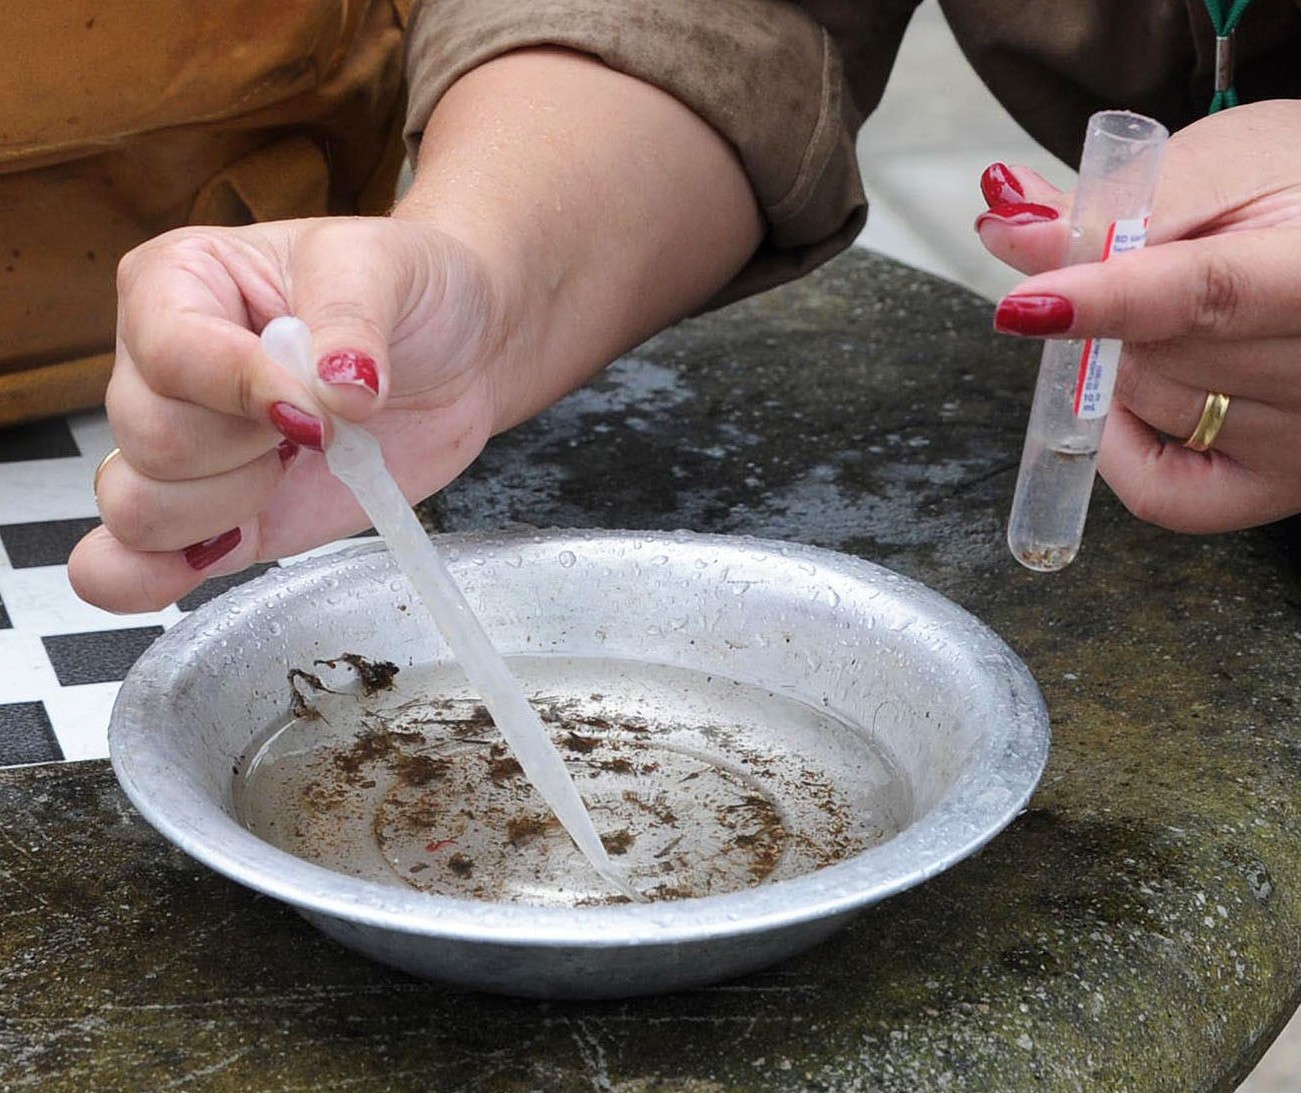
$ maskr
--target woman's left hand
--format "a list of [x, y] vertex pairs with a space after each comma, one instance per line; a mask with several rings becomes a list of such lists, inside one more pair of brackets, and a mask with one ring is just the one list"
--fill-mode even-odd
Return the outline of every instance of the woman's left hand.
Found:
[[[1037, 337], [1114, 338], [1125, 342], [1098, 468], [1124, 504], [1143, 520], [1183, 532], [1217, 532], [1268, 523], [1301, 510], [1301, 101], [1271, 101], [1230, 109], [1197, 122], [1172, 136], [1166, 151], [1145, 250], [1115, 256], [1108, 261], [1058, 268], [1067, 243], [1071, 197], [1029, 170], [993, 166], [981, 184], [991, 208], [976, 224], [989, 252], [1031, 277], [998, 303], [994, 324], [1002, 332]], [[1203, 416], [1210, 391], [1230, 396], [1227, 414], [1211, 448], [1202, 453], [1183, 446]]]

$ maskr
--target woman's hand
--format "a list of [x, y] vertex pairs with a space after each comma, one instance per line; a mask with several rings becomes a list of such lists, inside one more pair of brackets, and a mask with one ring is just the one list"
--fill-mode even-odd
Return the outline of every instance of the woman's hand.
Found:
[[[227, 229], [189, 228], [160, 237], [129, 255], [119, 270], [118, 350], [106, 405], [121, 454], [102, 466], [96, 492], [104, 524], [80, 542], [69, 562], [70, 577], [80, 596], [112, 610], [141, 610], [171, 603], [208, 576], [237, 570], [257, 560], [281, 557], [357, 531], [369, 523], [344, 485], [330, 475], [319, 453], [329, 438], [325, 411], [368, 424], [381, 438], [389, 466], [409, 496], [425, 496], [452, 480], [478, 453], [498, 421], [491, 364], [502, 359], [508, 334], [500, 300], [476, 257], [456, 240], [426, 225], [390, 219], [326, 219]], [[284, 314], [296, 314], [312, 328], [321, 383], [310, 391], [263, 355], [256, 330]]]
[[[1203, 120], [1173, 135], [1166, 151], [1146, 248], [1101, 262], [1056, 269], [1065, 250], [1071, 198], [1031, 171], [993, 167], [981, 182], [991, 209], [976, 222], [983, 242], [994, 255], [1031, 276], [998, 304], [994, 325], [1003, 332], [1039, 337], [1111, 337], [1126, 342], [1099, 460], [1100, 471], [1126, 506], [1140, 518], [1179, 531], [1214, 532], [1253, 526], [1301, 512], [1301, 241], [1301, 102], [1275, 101], [1234, 108]], [[1231, 396], [1227, 415], [1211, 449], [1201, 454], [1183, 446], [1201, 418], [1209, 390]]]
[[[330, 441], [327, 413], [364, 423], [380, 438], [388, 465], [408, 498], [423, 498], [447, 484], [476, 457], [490, 436], [533, 415], [641, 340], [707, 301], [746, 261], [762, 237], [763, 221], [735, 153], [717, 133], [671, 96], [580, 55], [542, 48], [506, 54], [464, 75], [444, 96], [425, 131], [415, 183], [391, 218], [301, 220], [228, 229], [192, 228], [169, 233], [129, 254], [120, 267], [117, 357], [106, 404], [120, 455], [100, 466], [96, 494], [104, 522], [73, 550], [68, 573], [79, 596], [113, 611], [162, 608], [209, 577], [298, 552], [359, 530], [368, 522], [346, 488], [329, 474], [319, 450]], [[312, 329], [320, 383], [306, 388], [262, 354], [258, 333], [273, 317], [295, 314]]]

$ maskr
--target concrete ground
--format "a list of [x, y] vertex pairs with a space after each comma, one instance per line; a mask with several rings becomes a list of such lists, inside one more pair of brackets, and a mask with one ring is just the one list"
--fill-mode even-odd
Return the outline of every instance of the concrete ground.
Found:
[[[1038, 147], [1016, 125], [970, 70], [950, 35], [935, 0], [924, 0], [912, 23], [882, 105], [865, 126], [859, 141], [859, 155], [872, 212], [859, 243], [971, 288], [992, 300], [1010, 290], [1021, 277], [986, 255], [973, 229], [974, 219], [985, 206], [977, 184], [982, 170], [994, 160], [1029, 165], [1061, 187], [1073, 186], [1073, 172]], [[1297, 1015], [1237, 1093], [1289, 1093], [1301, 1089], [1301, 1014]]]

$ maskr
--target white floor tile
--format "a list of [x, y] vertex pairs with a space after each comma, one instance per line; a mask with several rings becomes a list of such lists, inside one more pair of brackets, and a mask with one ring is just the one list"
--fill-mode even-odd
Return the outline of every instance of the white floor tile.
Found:
[[0, 463], [0, 523], [8, 524], [95, 517], [98, 513], [92, 490], [92, 478], [96, 460], [65, 458], [7, 463]]
[[107, 728], [112, 707], [121, 683], [111, 682], [62, 688], [44, 698], [47, 714], [66, 761], [108, 758]]
[[59, 690], [59, 685], [40, 638], [39, 634], [0, 629], [0, 680], [0, 705], [39, 701]]
[[66, 566], [46, 566], [21, 569], [0, 569], [0, 593], [14, 629], [43, 636], [172, 624], [181, 617], [181, 612], [173, 605], [160, 612], [123, 615], [103, 611], [79, 599], [69, 583]]

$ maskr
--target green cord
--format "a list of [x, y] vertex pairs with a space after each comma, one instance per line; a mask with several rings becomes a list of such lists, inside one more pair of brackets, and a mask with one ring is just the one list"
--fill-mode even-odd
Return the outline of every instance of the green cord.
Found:
[[[1252, 0], [1234, 0], [1226, 14], [1222, 0], [1203, 0], [1218, 39], [1230, 39]], [[1222, 109], [1239, 105], [1238, 96], [1230, 78], [1229, 86], [1216, 89], [1207, 113], [1214, 113]]]
[[1215, 91], [1208, 109], [1208, 114], [1215, 113], [1223, 109], [1239, 105], [1239, 99], [1235, 89], [1231, 85], [1228, 89]]

